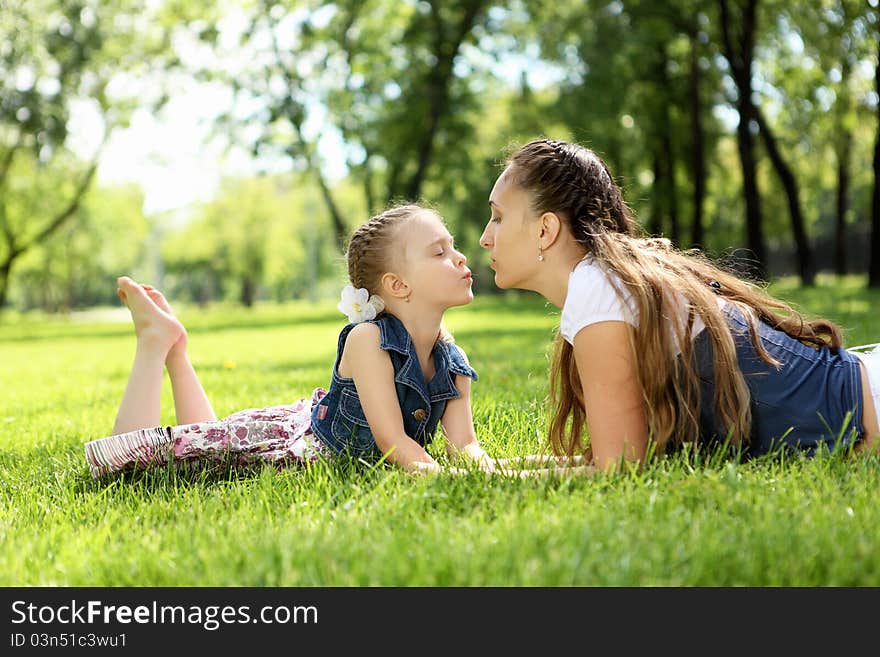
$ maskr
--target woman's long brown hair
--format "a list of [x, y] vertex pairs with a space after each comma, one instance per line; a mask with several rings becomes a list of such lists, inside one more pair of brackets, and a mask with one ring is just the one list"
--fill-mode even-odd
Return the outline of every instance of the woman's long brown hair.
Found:
[[[826, 319], [808, 320], [790, 306], [766, 293], [760, 286], [723, 269], [697, 250], [679, 251], [667, 239], [644, 237], [603, 160], [585, 146], [544, 138], [522, 146], [509, 158], [505, 175], [529, 193], [536, 216], [552, 211], [567, 223], [573, 235], [599, 267], [616, 274], [634, 300], [640, 318], [677, 317], [676, 305], [682, 297], [688, 309], [686, 323], [640, 321], [631, 335], [644, 402], [649, 434], [660, 453], [670, 440], [676, 443], [699, 441], [700, 381], [694, 367], [691, 327], [697, 315], [703, 320], [714, 356], [714, 410], [733, 446], [748, 443], [751, 425], [750, 393], [738, 364], [732, 331], [717, 301], [718, 294], [741, 311], [748, 324], [750, 341], [762, 361], [780, 367], [764, 348], [756, 331], [760, 320], [810, 346], [838, 348], [842, 341], [840, 328]], [[586, 453], [583, 434], [586, 423], [583, 394], [572, 346], [557, 334], [551, 365], [550, 391], [551, 415], [549, 441], [556, 454]]]

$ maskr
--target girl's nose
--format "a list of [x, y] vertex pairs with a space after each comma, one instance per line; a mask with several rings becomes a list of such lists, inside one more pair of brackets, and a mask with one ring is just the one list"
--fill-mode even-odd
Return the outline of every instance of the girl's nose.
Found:
[[484, 248], [490, 248], [490, 242], [488, 236], [488, 226], [483, 232], [479, 240], [480, 246]]

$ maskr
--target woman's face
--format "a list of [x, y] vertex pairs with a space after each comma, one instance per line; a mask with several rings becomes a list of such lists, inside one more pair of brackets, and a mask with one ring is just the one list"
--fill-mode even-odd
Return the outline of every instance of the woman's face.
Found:
[[507, 168], [496, 181], [489, 198], [491, 216], [480, 238], [480, 245], [489, 250], [492, 268], [495, 272], [495, 284], [502, 289], [512, 288], [531, 289], [528, 283], [537, 268], [539, 251], [538, 224], [532, 210], [528, 193], [511, 182]]

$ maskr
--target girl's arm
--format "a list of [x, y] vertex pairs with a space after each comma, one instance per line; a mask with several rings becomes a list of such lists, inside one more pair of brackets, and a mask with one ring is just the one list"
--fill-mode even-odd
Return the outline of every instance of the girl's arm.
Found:
[[394, 382], [394, 370], [390, 357], [380, 346], [380, 335], [378, 327], [373, 324], [365, 323], [357, 326], [350, 331], [345, 344], [342, 357], [345, 369], [354, 381], [363, 410], [377, 445], [389, 461], [409, 471], [416, 470], [416, 463], [437, 464], [421, 445], [405, 434], [403, 420]]
[[494, 469], [494, 462], [478, 443], [473, 421], [470, 396], [471, 384], [471, 379], [465, 376], [457, 375], [455, 379], [455, 384], [460, 396], [448, 401], [441, 422], [442, 428], [447, 440], [446, 451], [449, 456], [462, 456], [476, 463], [482, 468], [490, 471]]
[[631, 345], [629, 332], [634, 328], [622, 321], [606, 321], [586, 326], [577, 333], [574, 339], [574, 355], [583, 391], [585, 411], [594, 465], [601, 470], [613, 467], [623, 459], [630, 461], [642, 461], [647, 451], [648, 434], [643, 395], [637, 372], [636, 357]]

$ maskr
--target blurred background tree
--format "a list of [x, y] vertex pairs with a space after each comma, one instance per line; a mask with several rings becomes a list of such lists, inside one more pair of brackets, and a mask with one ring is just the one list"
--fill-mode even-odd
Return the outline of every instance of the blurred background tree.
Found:
[[[77, 267], [77, 258], [88, 250], [89, 231], [106, 227], [85, 201], [95, 176], [103, 146], [115, 128], [126, 123], [130, 111], [140, 99], [127, 98], [120, 84], [123, 74], [139, 74], [169, 51], [162, 32], [143, 20], [143, 3], [133, 0], [1, 0], [0, 5], [0, 203], [0, 309], [5, 305], [13, 272], [28, 253], [41, 248], [43, 252], [31, 259], [31, 269], [22, 272], [20, 302], [25, 307], [41, 295], [49, 309], [97, 301], [90, 293], [69, 290], [73, 275], [60, 273]], [[77, 105], [87, 105], [101, 121], [86, 161], [71, 148], [71, 127]], [[35, 272], [33, 262], [47, 262], [70, 257], [72, 261], [53, 264], [51, 271]], [[97, 275], [101, 267], [85, 267], [81, 261], [77, 284], [85, 283], [87, 270]], [[141, 208], [125, 204], [126, 215]], [[52, 289], [36, 290], [34, 285], [49, 285]], [[130, 237], [138, 238], [136, 224]]]
[[[646, 232], [667, 236], [682, 248], [698, 246], [761, 279], [794, 273], [808, 286], [820, 271], [866, 275], [867, 285], [880, 286], [880, 98], [878, 52], [880, 13], [877, 0], [515, 0], [502, 3], [489, 0], [226, 0], [0, 1], [0, 65], [4, 74], [0, 113], [0, 304], [55, 310], [114, 302], [113, 276], [138, 271], [164, 286], [169, 295], [203, 303], [221, 299], [249, 306], [259, 301], [335, 296], [345, 277], [342, 258], [347, 236], [356, 225], [392, 202], [423, 201], [440, 209], [470, 257], [478, 293], [496, 292], [476, 241], [488, 216], [486, 199], [508, 151], [540, 135], [576, 140], [605, 157]], [[137, 106], [161, 117], [164, 103], [187, 84], [221, 89], [228, 102], [212, 114], [212, 135], [231, 149], [248, 152], [257, 173], [225, 177], [213, 198], [172, 213], [144, 213], [144, 197], [135, 189], [95, 184], [102, 144]], [[82, 102], [96, 106], [103, 127], [87, 159], [71, 145], [72, 107]], [[153, 92], [125, 98], [126, 81], [148, 79]]]

